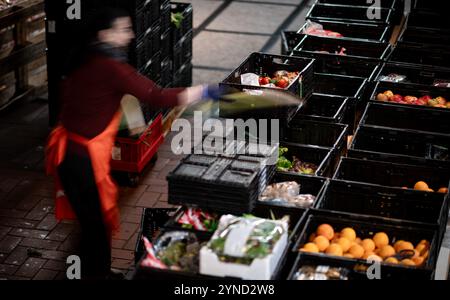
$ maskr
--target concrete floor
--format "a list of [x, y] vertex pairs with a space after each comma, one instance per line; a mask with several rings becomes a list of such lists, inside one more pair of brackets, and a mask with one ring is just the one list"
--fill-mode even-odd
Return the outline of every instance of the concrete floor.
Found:
[[[47, 101], [43, 98], [17, 104], [0, 113], [0, 279], [65, 279], [66, 256], [77, 253], [77, 243], [79, 239], [79, 228], [75, 222], [56, 222], [53, 215], [53, 184], [50, 178], [45, 176], [43, 165], [45, 140], [49, 132]], [[302, 5], [299, 0], [250, 0], [234, 1], [195, 0], [182, 2], [191, 2], [194, 8], [193, 84], [220, 82], [252, 52], [280, 53], [280, 30], [297, 30], [304, 22], [304, 17], [310, 6], [309, 1]], [[126, 271], [133, 267], [133, 253], [143, 207], [170, 207], [167, 203], [167, 184], [164, 178], [177, 163], [180, 158], [171, 153], [169, 140], [160, 148], [158, 162], [143, 173], [140, 184], [137, 188], [120, 188], [120, 200], [122, 227], [121, 232], [114, 237], [113, 246], [113, 267]]]

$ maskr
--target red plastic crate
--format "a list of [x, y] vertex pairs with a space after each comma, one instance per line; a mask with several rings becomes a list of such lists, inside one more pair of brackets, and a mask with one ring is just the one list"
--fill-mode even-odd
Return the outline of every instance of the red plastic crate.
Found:
[[162, 132], [162, 116], [160, 113], [149, 127], [142, 134], [138, 139], [124, 138], [116, 138], [111, 165], [113, 171], [120, 171], [134, 173], [140, 173], [145, 167], [156, 153], [159, 147], [163, 142], [164, 138]]

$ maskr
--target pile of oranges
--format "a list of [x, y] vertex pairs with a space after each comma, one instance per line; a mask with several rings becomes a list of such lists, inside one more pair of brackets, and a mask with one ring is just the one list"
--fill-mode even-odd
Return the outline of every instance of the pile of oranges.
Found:
[[411, 242], [400, 240], [396, 241], [393, 245], [390, 245], [390, 240], [387, 234], [383, 232], [378, 232], [371, 238], [362, 239], [357, 236], [355, 230], [349, 227], [343, 229], [339, 232], [335, 232], [334, 228], [328, 224], [322, 224], [317, 228], [316, 232], [311, 235], [309, 241], [299, 250], [304, 252], [317, 253], [324, 253], [328, 255], [357, 259], [364, 259], [392, 264], [400, 264], [410, 266], [422, 266], [428, 257], [430, 247], [430, 243], [425, 240], [420, 241], [415, 247]]
[[[414, 190], [424, 191], [429, 192], [435, 192], [435, 190], [431, 189], [427, 183], [423, 181], [418, 181], [414, 186]], [[438, 193], [442, 193], [447, 194], [448, 192], [448, 188], [442, 187], [437, 190]], [[408, 189], [408, 187], [401, 187], [404, 189]]]

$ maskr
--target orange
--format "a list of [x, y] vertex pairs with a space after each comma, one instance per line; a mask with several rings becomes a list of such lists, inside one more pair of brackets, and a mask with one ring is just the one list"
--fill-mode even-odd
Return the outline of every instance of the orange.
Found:
[[382, 232], [381, 232], [374, 234], [373, 240], [376, 246], [376, 247], [381, 249], [384, 245], [385, 246], [389, 244], [389, 239], [386, 233]]
[[375, 255], [377, 255], [372, 251], [365, 251], [362, 257], [364, 259], [368, 259], [368, 257]]
[[389, 257], [394, 256], [396, 252], [395, 253], [395, 249], [391, 246], [389, 245], [385, 245], [380, 249], [379, 256], [380, 256], [384, 259], [388, 258]]
[[383, 94], [387, 96], [388, 98], [392, 98], [394, 95], [392, 91], [390, 90], [388, 90], [383, 93]]
[[322, 252], [326, 250], [329, 245], [329, 241], [326, 237], [322, 236], [317, 236], [314, 240], [314, 242], [317, 246], [320, 252]]
[[334, 235], [334, 231], [333, 227], [328, 224], [321, 224], [317, 229], [316, 234], [317, 236], [321, 235], [325, 237], [329, 240], [331, 240], [332, 239]]
[[346, 238], [350, 241], [355, 241], [356, 237], [356, 233], [353, 229], [348, 227], [349, 228], [345, 228], [341, 231], [340, 236]]
[[423, 244], [427, 246], [428, 249], [430, 245], [430, 243], [426, 240], [422, 240], [418, 243], [421, 244]]
[[351, 254], [356, 258], [361, 258], [364, 254], [364, 248], [362, 246], [358, 245], [354, 245], [349, 249], [349, 253]]
[[344, 257], [349, 258], [354, 258], [353, 255], [349, 254], [351, 253], [347, 253], [343, 255]]
[[343, 251], [340, 245], [335, 243], [332, 243], [326, 250], [326, 254], [337, 256], [341, 256], [343, 255]]
[[394, 257], [390, 257], [386, 259], [385, 260], [384, 262], [386, 263], [393, 264], [397, 264], [400, 262]]
[[357, 237], [354, 242], [357, 244], [361, 245], [362, 241], [359, 237]]
[[375, 249], [375, 242], [374, 244], [373, 240], [369, 239], [364, 239], [361, 244], [361, 245], [364, 249], [365, 251], [369, 251], [373, 252]]
[[375, 261], [380, 262], [384, 261], [383, 260], [382, 258], [377, 255], [371, 255], [367, 258], [368, 262], [369, 260], [373, 262]]
[[416, 264], [413, 260], [409, 259], [403, 259], [401, 262], [402, 265], [411, 266], [416, 266]]
[[445, 188], [443, 187], [441, 188], [436, 192], [441, 193], [447, 194], [448, 192], [448, 188]]
[[341, 247], [344, 253], [348, 251], [349, 250], [351, 246], [351, 242], [346, 238], [344, 237], [342, 237], [338, 239], [337, 244], [339, 244]]
[[412, 260], [417, 266], [421, 266], [424, 262], [426, 260], [422, 257], [413, 257]]
[[394, 244], [394, 248], [396, 252], [399, 252], [403, 250], [413, 250], [414, 248], [413, 244], [409, 242], [401, 240], [399, 241], [398, 241]]
[[316, 244], [312, 243], [308, 243], [304, 245], [303, 248], [302, 248], [299, 250], [305, 252], [318, 253], [319, 251], [319, 249]]
[[420, 244], [418, 245], [417, 245], [415, 249], [419, 254], [419, 255], [423, 255], [423, 253], [425, 253], [428, 249], [426, 245], [427, 244]]
[[317, 234], [313, 233], [309, 236], [309, 240], [307, 241], [312, 242], [313, 242], [316, 237], [316, 235]]
[[333, 239], [332, 238], [331, 243], [337, 243], [340, 237], [340, 234], [339, 233], [335, 233]]
[[429, 189], [429, 188], [428, 184], [423, 181], [421, 181], [417, 182], [414, 186], [415, 191], [416, 190], [420, 190], [425, 191]]

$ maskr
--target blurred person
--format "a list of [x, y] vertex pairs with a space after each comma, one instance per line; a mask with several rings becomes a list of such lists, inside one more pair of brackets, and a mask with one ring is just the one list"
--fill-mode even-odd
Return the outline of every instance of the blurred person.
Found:
[[61, 83], [62, 108], [60, 113], [59, 124], [50, 134], [46, 151], [46, 161], [47, 172], [55, 177], [56, 196], [55, 213], [57, 219], [77, 219], [81, 227], [81, 267], [82, 279], [110, 279], [115, 277], [111, 269], [111, 236], [119, 227], [119, 213], [117, 204], [118, 190], [110, 175], [111, 152], [121, 119], [120, 104], [124, 95], [129, 94], [144, 102], [156, 107], [171, 107], [190, 104], [201, 99], [215, 98], [219, 90], [213, 86], [199, 86], [187, 88], [162, 89], [149, 79], [141, 75], [126, 62], [129, 43], [135, 38], [130, 17], [126, 11], [113, 8], [105, 8], [95, 14], [87, 27], [86, 42], [81, 45], [83, 51], [70, 60], [66, 78]]

